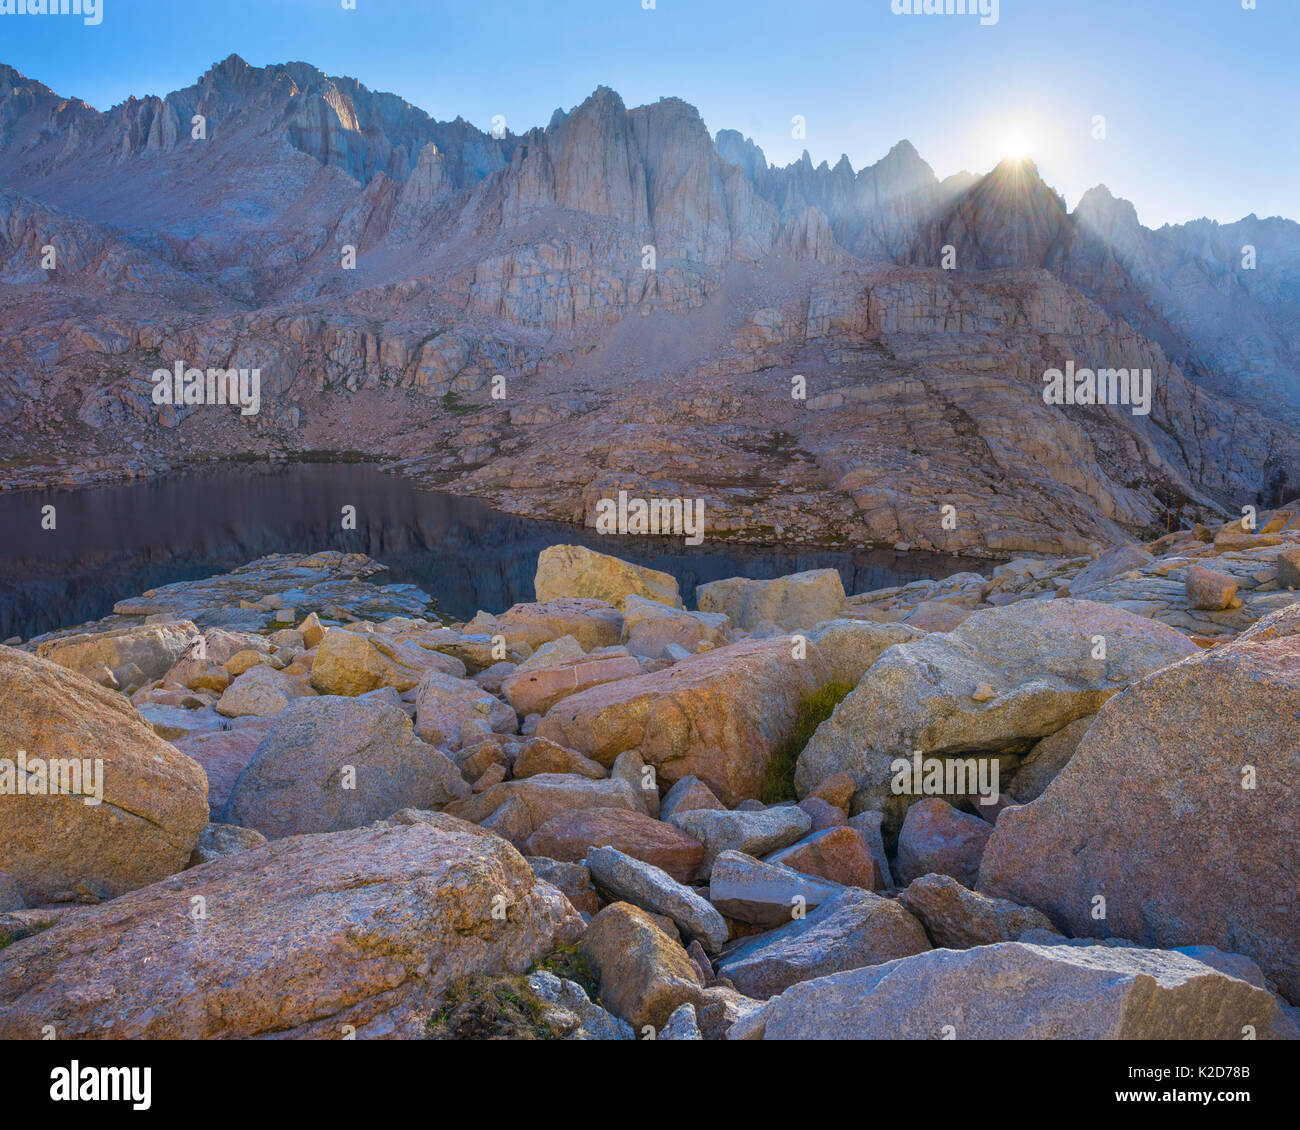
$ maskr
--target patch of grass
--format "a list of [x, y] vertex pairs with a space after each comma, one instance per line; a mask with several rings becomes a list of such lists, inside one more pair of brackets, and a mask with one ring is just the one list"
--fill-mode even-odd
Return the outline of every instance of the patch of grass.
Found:
[[535, 962], [528, 972], [547, 971], [562, 979], [573, 981], [582, 987], [592, 1002], [598, 1001], [599, 975], [589, 959], [573, 945], [562, 945], [554, 951]]
[[837, 705], [855, 688], [848, 683], [836, 681], [827, 684], [805, 697], [800, 703], [793, 731], [768, 762], [760, 799], [766, 805], [797, 799], [794, 784], [794, 778], [797, 760], [819, 725], [832, 715]]
[[464, 404], [460, 401], [458, 393], [454, 391], [449, 391], [442, 396], [442, 404], [447, 411], [456, 414], [466, 414], [475, 412], [480, 409], [476, 405]]
[[546, 1005], [536, 995], [522, 976], [476, 974], [456, 981], [448, 988], [442, 1008], [429, 1018], [426, 1026], [428, 1039], [436, 1040], [549, 1040], [562, 1038], [562, 1033], [542, 1020]]

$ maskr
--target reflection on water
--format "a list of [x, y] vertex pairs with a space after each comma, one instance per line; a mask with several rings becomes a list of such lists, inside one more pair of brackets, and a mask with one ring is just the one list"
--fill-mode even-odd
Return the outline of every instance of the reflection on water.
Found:
[[[220, 573], [264, 554], [335, 549], [368, 554], [391, 567], [384, 580], [415, 583], [431, 594], [446, 613], [466, 619], [479, 609], [495, 612], [532, 598], [537, 554], [548, 545], [574, 542], [676, 575], [689, 606], [697, 584], [732, 576], [768, 578], [813, 568], [838, 567], [850, 594], [924, 577], [940, 577], [987, 563], [932, 554], [896, 554], [891, 551], [808, 551], [743, 547], [685, 547], [679, 538], [605, 537], [569, 525], [502, 514], [475, 500], [421, 490], [408, 481], [361, 464], [292, 464], [272, 466], [223, 465], [138, 483], [73, 491], [0, 493], [0, 638], [32, 635], [107, 615], [116, 601], [162, 584]], [[41, 530], [41, 507], [57, 507], [57, 529]], [[344, 505], [356, 506], [357, 530], [340, 529]]]

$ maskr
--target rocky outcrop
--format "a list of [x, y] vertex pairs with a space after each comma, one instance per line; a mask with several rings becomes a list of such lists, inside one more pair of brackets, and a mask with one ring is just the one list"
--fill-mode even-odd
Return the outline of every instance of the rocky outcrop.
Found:
[[123, 696], [52, 662], [0, 646], [0, 866], [29, 904], [74, 900], [97, 902], [142, 887], [183, 869], [208, 821], [207, 782], [199, 765], [156, 736]]
[[[1300, 999], [1300, 969], [1293, 940], [1300, 935], [1300, 908], [1291, 894], [1300, 860], [1295, 830], [1300, 824], [1300, 758], [1292, 722], [1300, 709], [1300, 639], [1293, 616], [1276, 637], [1262, 624], [1260, 636], [1199, 654], [1149, 675], [1104, 706], [1071, 759], [1036, 801], [1003, 813], [985, 851], [978, 884], [981, 892], [1045, 910], [1058, 925], [1082, 936], [1128, 938], [1146, 945], [1208, 944], [1253, 958], [1290, 1000]], [[1169, 860], [1196, 860], [1196, 868], [1170, 867]], [[1104, 917], [1094, 912], [1098, 897], [1104, 901]]]
[[581, 927], [570, 905], [553, 887], [537, 881], [527, 863], [505, 842], [453, 821], [439, 827], [423, 824], [294, 837], [229, 856], [144, 888], [0, 951], [0, 1039], [34, 1039], [47, 1024], [68, 1039], [341, 1038], [419, 1037], [450, 983], [478, 971], [519, 973]]
[[[856, 689], [819, 728], [800, 757], [794, 783], [802, 794], [833, 773], [850, 772], [858, 782], [853, 809], [874, 808], [885, 813], [887, 831], [897, 831], [908, 806], [923, 795], [920, 781], [896, 791], [894, 761], [915, 755], [941, 758], [967, 753], [988, 755], [1025, 753], [1034, 742], [1087, 715], [1138, 677], [1197, 651], [1194, 645], [1178, 632], [1112, 607], [1082, 600], [1028, 601], [978, 612], [949, 634], [933, 634], [891, 648], [869, 669]], [[978, 792], [973, 785], [961, 796]]]
[[682, 604], [676, 579], [670, 574], [637, 566], [608, 555], [594, 552], [581, 546], [557, 545], [543, 550], [538, 559], [538, 566], [534, 584], [538, 601], [545, 602], [560, 598], [584, 598], [605, 601], [622, 610], [628, 596], [636, 596], [681, 609]]

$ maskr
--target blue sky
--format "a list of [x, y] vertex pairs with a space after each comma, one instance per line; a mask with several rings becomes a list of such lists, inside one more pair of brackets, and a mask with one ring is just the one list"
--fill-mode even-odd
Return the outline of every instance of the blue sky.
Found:
[[[103, 0], [103, 23], [89, 28], [74, 16], [0, 15], [0, 59], [57, 90], [103, 109], [132, 95], [161, 94], [192, 83], [208, 66], [234, 52], [256, 65], [298, 59], [400, 95], [441, 119], [461, 115], [486, 129], [498, 113], [515, 132], [546, 123], [555, 107], [571, 108], [601, 83], [615, 88], [630, 106], [675, 94], [698, 107], [711, 131], [733, 127], [754, 138], [776, 164], [795, 160], [806, 146], [816, 163], [847, 153], [855, 168], [877, 161], [899, 138], [909, 138], [941, 177], [963, 169], [984, 172], [1011, 149], [1023, 146], [1072, 207], [1085, 189], [1100, 182], [1133, 202], [1149, 227], [1204, 216], [1227, 222], [1252, 213], [1300, 218], [1300, 0], [1257, 0], [1257, 10], [1243, 10], [1241, 0], [1000, 0], [998, 23], [985, 27], [973, 16], [894, 15], [890, 0], [658, 0], [651, 11], [635, 0], [356, 0], [356, 10], [343, 10], [342, 0]], [[1106, 116], [1106, 140], [1092, 139], [1094, 115]], [[790, 136], [795, 114], [807, 121], [804, 140]]]

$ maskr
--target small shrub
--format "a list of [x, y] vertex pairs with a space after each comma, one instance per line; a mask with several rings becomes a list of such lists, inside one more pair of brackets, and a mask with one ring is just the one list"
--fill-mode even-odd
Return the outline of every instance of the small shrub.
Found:
[[448, 988], [442, 1008], [429, 1019], [426, 1026], [428, 1038], [435, 1040], [549, 1040], [562, 1038], [562, 1034], [543, 1019], [545, 1004], [532, 990], [523, 976], [477, 974], [453, 982]]

